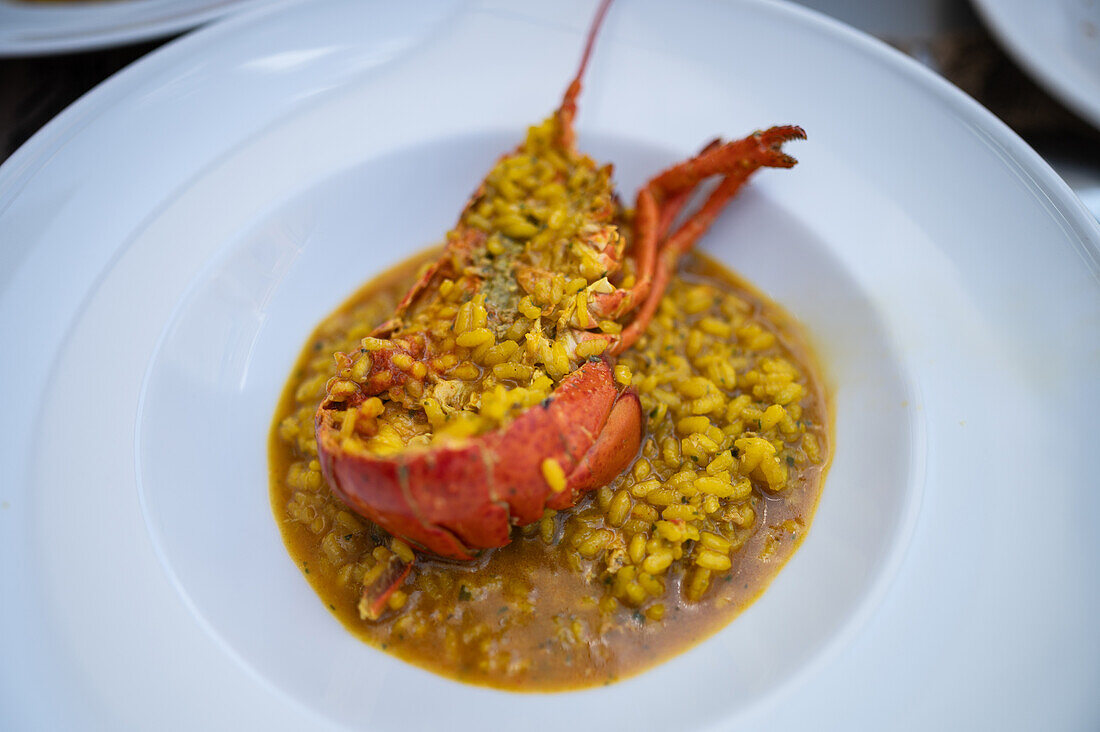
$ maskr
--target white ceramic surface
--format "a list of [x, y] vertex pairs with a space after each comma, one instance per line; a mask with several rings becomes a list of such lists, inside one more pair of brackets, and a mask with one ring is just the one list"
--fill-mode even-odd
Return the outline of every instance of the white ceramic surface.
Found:
[[0, 56], [38, 55], [82, 51], [132, 43], [171, 35], [216, 19], [230, 13], [271, 4], [272, 0], [0, 0]]
[[[383, 656], [353, 639], [333, 620], [286, 556], [263, 489], [267, 475], [261, 440], [241, 438], [266, 434], [274, 401], [312, 326], [365, 278], [440, 236], [492, 159], [517, 143], [517, 131], [447, 137], [372, 158], [274, 205], [238, 237], [231, 237], [185, 292], [151, 357], [137, 419], [138, 482], [154, 541], [179, 587], [212, 630], [255, 671], [289, 694], [351, 725], [360, 711], [362, 688], [413, 688], [430, 696], [445, 695], [451, 684]], [[762, 602], [719, 637], [651, 673], [572, 703], [577, 716], [596, 719], [610, 698], [626, 706], [631, 723], [673, 726], [684, 716], [674, 705], [655, 710], [629, 706], [633, 697], [706, 695], [717, 701], [689, 720], [717, 719], [748, 708], [802, 668], [837, 637], [873, 597], [895, 562], [914, 521], [924, 456], [922, 426], [913, 411], [914, 389], [865, 295], [811, 231], [794, 222], [779, 199], [780, 178], [775, 199], [756, 189], [739, 201], [707, 239], [707, 249], [747, 273], [802, 315], [818, 340], [828, 344], [837, 381], [838, 443], [862, 448], [838, 451], [808, 549]], [[592, 133], [583, 142], [601, 160], [626, 161], [617, 176], [627, 191], [674, 160], [678, 153]], [[248, 164], [231, 172], [236, 157], [222, 175], [194, 183], [190, 192], [200, 210], [216, 205], [227, 185], [247, 185], [254, 171]], [[281, 610], [256, 623], [254, 599], [275, 589]], [[419, 217], [393, 215], [409, 209], [409, 191], [440, 204]], [[446, 727], [449, 709], [429, 707], [417, 713], [420, 724]], [[524, 727], [556, 729], [557, 717], [538, 714]], [[343, 681], [338, 691], [330, 688], [333, 659], [339, 659]], [[288, 172], [305, 163], [270, 147], [264, 155], [282, 155]], [[401, 704], [384, 721], [397, 730], [406, 711]], [[552, 713], [558, 698], [543, 698], [535, 703]], [[701, 678], [690, 670], [700, 665], [718, 672]], [[189, 232], [184, 226], [173, 234], [184, 246]], [[165, 246], [162, 236], [133, 243]], [[358, 262], [358, 267], [332, 267], [331, 261]], [[311, 619], [309, 634], [299, 632], [303, 617]], [[792, 260], [801, 263], [793, 278], [786, 273]], [[875, 415], [876, 419], [851, 419], [846, 415]], [[328, 109], [325, 119], [344, 117]], [[312, 118], [299, 131], [316, 128]]]
[[[730, 627], [682, 657], [632, 680], [580, 693], [527, 696], [463, 686], [408, 666], [351, 639], [324, 609], [282, 550], [266, 499], [265, 436], [276, 396], [297, 351], [314, 323], [365, 278], [441, 236], [492, 159], [553, 108], [574, 65], [592, 7], [580, 0], [555, 6], [438, 0], [409, 7], [345, 2], [291, 3], [205, 29], [150, 55], [70, 108], [0, 167], [0, 329], [7, 347], [0, 363], [0, 465], [0, 728], [166, 728], [606, 728], [611, 710], [642, 728], [803, 729], [1089, 729], [1100, 721], [1094, 691], [1100, 684], [1097, 498], [1087, 439], [1100, 404], [1100, 228], [1038, 156], [975, 103], [887, 47], [802, 9], [764, 2], [711, 5], [622, 2], [609, 15], [581, 100], [580, 145], [615, 164], [622, 191], [716, 134], [737, 135], [771, 123], [798, 122], [811, 138], [790, 148], [800, 166], [761, 174], [708, 237], [706, 247], [787, 305], [815, 336], [836, 389], [838, 450], [817, 518], [803, 547], [763, 598]], [[336, 255], [359, 257], [359, 268], [327, 265]]]
[[1100, 0], [971, 0], [987, 24], [1014, 58], [1048, 91], [1083, 118], [1100, 128]]

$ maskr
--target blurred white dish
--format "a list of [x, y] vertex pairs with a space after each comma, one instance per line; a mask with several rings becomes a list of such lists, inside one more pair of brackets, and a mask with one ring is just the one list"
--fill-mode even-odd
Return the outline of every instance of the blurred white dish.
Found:
[[0, 327], [6, 346], [0, 369], [0, 462], [7, 470], [0, 491], [0, 728], [456, 728], [604, 729], [612, 712], [620, 725], [762, 729], [944, 728], [1084, 728], [1096, 721], [1100, 538], [1089, 434], [1100, 406], [1094, 336], [1100, 319], [1100, 229], [1060, 179], [1011, 132], [958, 91], [880, 43], [802, 9], [759, 1], [722, 5], [623, 2], [609, 16], [580, 102], [580, 146], [616, 163], [621, 191], [712, 137], [790, 121], [808, 129], [795, 171], [759, 176], [707, 238], [707, 248], [785, 304], [815, 336], [837, 394], [837, 453], [815, 524], [802, 548], [761, 600], [723, 632], [670, 663], [611, 687], [560, 695], [518, 695], [459, 685], [416, 669], [356, 641], [329, 615], [286, 556], [267, 504], [265, 434], [282, 382], [312, 325], [366, 278], [441, 236], [493, 159], [554, 107], [575, 62], [592, 9], [588, 1], [521, 8], [494, 0], [397, 5], [344, 2], [286, 4], [270, 13], [228, 20], [168, 46], [120, 73], [54, 120], [0, 168]]
[[1049, 0], [1043, 3], [1032, 0], [972, 0], [975, 6], [987, 24], [1013, 57], [1048, 91], [1083, 118], [1100, 129], [1100, 3], [1095, 0]]
[[128, 44], [172, 35], [216, 19], [230, 13], [271, 4], [272, 0], [0, 0], [0, 56], [27, 56], [82, 51]]

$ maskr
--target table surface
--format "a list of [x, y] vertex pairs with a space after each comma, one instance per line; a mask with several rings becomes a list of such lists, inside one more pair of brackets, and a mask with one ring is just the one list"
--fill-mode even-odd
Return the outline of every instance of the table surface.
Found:
[[[970, 94], [1010, 126], [1050, 162], [1084, 198], [1079, 180], [1091, 188], [1100, 184], [1100, 131], [1083, 121], [1037, 86], [1001, 49], [977, 19], [966, 0], [800, 0], [805, 4], [879, 37], [927, 65]], [[173, 39], [169, 38], [106, 50], [31, 58], [0, 59], [0, 162], [8, 158], [26, 140], [72, 102], [123, 67]], [[1065, 172], [1071, 169], [1076, 173], [1072, 178]]]

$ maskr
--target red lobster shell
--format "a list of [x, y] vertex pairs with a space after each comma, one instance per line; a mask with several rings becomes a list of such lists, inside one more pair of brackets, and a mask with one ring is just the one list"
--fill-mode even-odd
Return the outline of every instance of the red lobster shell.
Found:
[[[339, 448], [339, 428], [325, 409], [318, 412], [318, 441], [322, 470], [331, 487], [349, 506], [392, 533], [452, 559], [472, 559], [471, 549], [497, 547], [508, 543], [512, 524], [525, 525], [541, 518], [545, 508], [562, 509], [574, 505], [582, 492], [607, 484], [636, 456], [642, 437], [643, 421], [638, 397], [630, 390], [620, 392], [607, 362], [593, 359], [563, 379], [547, 401], [522, 413], [504, 428], [457, 444], [414, 450], [391, 457], [348, 454]], [[555, 493], [549, 488], [541, 467], [546, 459], [554, 460], [566, 472], [566, 489]]]

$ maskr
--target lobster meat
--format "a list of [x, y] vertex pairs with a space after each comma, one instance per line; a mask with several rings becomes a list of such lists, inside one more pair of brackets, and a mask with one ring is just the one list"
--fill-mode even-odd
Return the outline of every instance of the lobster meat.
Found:
[[[576, 151], [573, 122], [583, 74], [609, 0], [599, 7], [578, 69], [558, 110], [514, 153], [504, 156], [468, 202], [440, 257], [429, 265], [398, 305], [392, 318], [378, 327], [357, 354], [336, 353], [337, 370], [314, 417], [321, 467], [328, 484], [349, 507], [422, 551], [456, 560], [472, 559], [480, 550], [508, 544], [511, 528], [540, 520], [545, 510], [570, 508], [586, 492], [610, 482], [635, 458], [643, 438], [645, 421], [637, 395], [617, 378], [613, 359], [637, 340], [653, 316], [679, 259], [703, 234], [753, 171], [763, 167], [790, 168], [797, 162], [780, 150], [784, 142], [806, 137], [798, 126], [774, 127], [731, 142], [714, 141], [694, 157], [653, 177], [637, 194], [633, 218], [621, 207], [610, 182], [610, 166], [600, 167]], [[721, 179], [702, 204], [674, 229], [673, 225], [698, 185], [713, 176]], [[518, 170], [537, 178], [524, 189], [508, 176]]]

